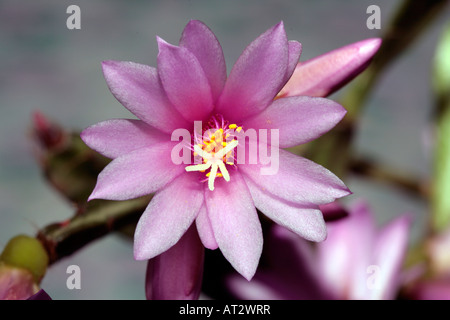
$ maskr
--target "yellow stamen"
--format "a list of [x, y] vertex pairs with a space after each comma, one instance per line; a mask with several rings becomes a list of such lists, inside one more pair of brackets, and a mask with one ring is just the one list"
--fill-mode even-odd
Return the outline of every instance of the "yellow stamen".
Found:
[[[216, 177], [223, 177], [222, 173], [221, 172], [217, 172]], [[208, 172], [206, 175], [206, 177], [209, 177], [211, 174], [211, 172]]]

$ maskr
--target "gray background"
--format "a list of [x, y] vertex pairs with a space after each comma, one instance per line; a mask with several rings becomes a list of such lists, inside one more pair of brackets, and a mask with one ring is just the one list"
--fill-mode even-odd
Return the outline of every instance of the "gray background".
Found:
[[[378, 36], [380, 31], [366, 29], [366, 8], [373, 3], [379, 5], [382, 13], [382, 29], [399, 1], [319, 0], [199, 1], [45, 1], [1, 0], [0, 8], [0, 249], [12, 237], [19, 233], [35, 234], [36, 230], [51, 222], [65, 220], [71, 216], [73, 209], [44, 182], [34, 156], [29, 131], [32, 110], [40, 110], [69, 129], [81, 129], [100, 121], [112, 118], [131, 118], [131, 114], [117, 102], [108, 90], [100, 68], [101, 61], [109, 59], [134, 61], [155, 66], [157, 53], [156, 34], [175, 45], [186, 23], [191, 19], [201, 19], [214, 31], [222, 45], [229, 70], [243, 49], [258, 35], [281, 20], [284, 21], [289, 39], [300, 41], [304, 46], [301, 61], [361, 39]], [[430, 172], [430, 129], [429, 122], [432, 100], [429, 82], [431, 61], [436, 43], [445, 21], [450, 19], [448, 7], [420, 40], [385, 73], [372, 95], [362, 118], [355, 143], [357, 152], [426, 178]], [[51, 267], [41, 286], [55, 299], [144, 299], [145, 262], [133, 261], [131, 244], [120, 238], [109, 236]], [[377, 213], [377, 221], [381, 224], [400, 214], [408, 212], [415, 216], [413, 240], [419, 237], [423, 229], [427, 207], [422, 201], [397, 190], [351, 178], [347, 182], [354, 193], [348, 200], [365, 198]], [[66, 267], [72, 264], [80, 265], [82, 275], [81, 290], [67, 290], [66, 285]], [[66, 9], [71, 3], [81, 7], [81, 30], [67, 30], [66, 25]]]

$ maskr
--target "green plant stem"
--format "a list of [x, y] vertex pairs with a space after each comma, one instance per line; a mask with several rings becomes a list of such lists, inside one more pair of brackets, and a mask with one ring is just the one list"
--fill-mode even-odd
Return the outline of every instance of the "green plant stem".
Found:
[[72, 254], [93, 241], [114, 231], [118, 231], [130, 225], [134, 226], [150, 201], [151, 197], [145, 197], [137, 199], [117, 202], [113, 201], [94, 200], [88, 204], [84, 212], [78, 212], [68, 221], [61, 223], [53, 223], [39, 230], [36, 237], [41, 241], [48, 254], [50, 260], [50, 264], [54, 263], [63, 258]]
[[449, 195], [450, 189], [450, 95], [450, 24], [447, 24], [445, 28], [441, 39], [437, 47], [434, 62], [432, 77], [432, 81], [435, 100], [434, 119], [436, 131], [436, 140], [434, 152], [433, 175], [433, 185], [431, 207], [431, 232], [438, 233], [447, 230], [450, 225], [450, 199]]

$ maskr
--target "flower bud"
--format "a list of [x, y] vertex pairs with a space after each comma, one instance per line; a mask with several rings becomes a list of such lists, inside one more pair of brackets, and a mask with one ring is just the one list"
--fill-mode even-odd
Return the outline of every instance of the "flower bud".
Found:
[[0, 263], [3, 263], [8, 266], [21, 268], [29, 271], [31, 274], [35, 283], [39, 283], [45, 274], [49, 262], [49, 258], [41, 242], [35, 238], [23, 235], [18, 235], [10, 240], [4, 249], [0, 256]]

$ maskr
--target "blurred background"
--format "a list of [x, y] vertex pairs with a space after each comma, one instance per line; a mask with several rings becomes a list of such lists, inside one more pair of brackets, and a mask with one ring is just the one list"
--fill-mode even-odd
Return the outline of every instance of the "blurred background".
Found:
[[[244, 48], [257, 36], [281, 20], [285, 23], [288, 38], [303, 43], [302, 61], [339, 47], [364, 39], [378, 36], [400, 2], [391, 0], [319, 0], [250, 0], [246, 1], [192, 0], [137, 1], [99, 0], [50, 1], [0, 0], [0, 249], [12, 237], [20, 233], [34, 235], [38, 229], [50, 223], [70, 218], [74, 210], [63, 198], [47, 185], [38, 165], [30, 133], [32, 112], [39, 110], [67, 129], [79, 130], [105, 119], [134, 117], [109, 93], [101, 71], [101, 60], [126, 60], [156, 66], [157, 48], [156, 35], [176, 45], [184, 27], [190, 19], [200, 19], [213, 30], [222, 45], [229, 70]], [[391, 65], [381, 77], [366, 106], [355, 137], [355, 152], [393, 167], [403, 169], [425, 179], [430, 175], [430, 153], [432, 140], [430, 126], [433, 99], [430, 84], [431, 63], [437, 43], [446, 21], [450, 20], [450, 10], [448, 6], [409, 50]], [[114, 235], [110, 235], [89, 245], [82, 250], [50, 267], [41, 285], [55, 299], [144, 299], [145, 262], [133, 261], [132, 243]], [[412, 242], [419, 238], [424, 229], [427, 204], [419, 198], [381, 184], [369, 183], [356, 176], [350, 176], [346, 183], [354, 193], [346, 201], [365, 198], [372, 207], [380, 225], [405, 212], [414, 215]], [[81, 290], [69, 290], [66, 286], [66, 268], [72, 264], [80, 265], [82, 278]], [[67, 8], [72, 3], [81, 8], [81, 30], [70, 30], [66, 28]], [[368, 30], [366, 8], [374, 3], [381, 8], [381, 30]], [[334, 94], [332, 98], [338, 98], [345, 88]]]

